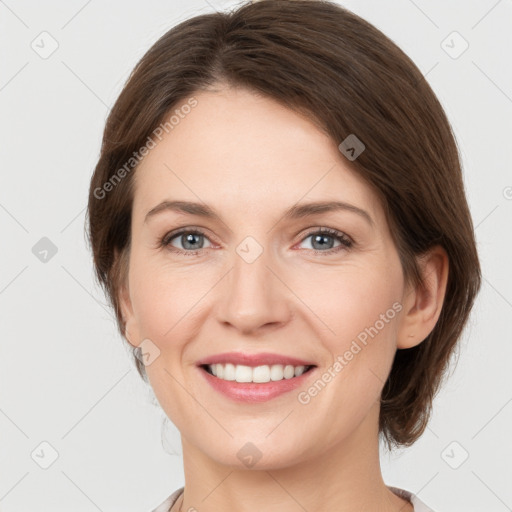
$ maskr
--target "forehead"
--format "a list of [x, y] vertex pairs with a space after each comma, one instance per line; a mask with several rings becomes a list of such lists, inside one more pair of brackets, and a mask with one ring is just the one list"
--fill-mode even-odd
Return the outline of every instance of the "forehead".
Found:
[[256, 215], [273, 208], [278, 211], [301, 200], [342, 200], [365, 207], [375, 217], [379, 215], [377, 198], [367, 183], [351, 169], [335, 143], [310, 120], [273, 100], [242, 89], [221, 89], [215, 92], [204, 91], [193, 94], [197, 104], [192, 108], [181, 111], [179, 107], [187, 103], [188, 98], [174, 108], [182, 114], [175, 117], [173, 126], [144, 158], [135, 172], [134, 215], [142, 216], [157, 203], [169, 198], [204, 202], [221, 211], [246, 212]]

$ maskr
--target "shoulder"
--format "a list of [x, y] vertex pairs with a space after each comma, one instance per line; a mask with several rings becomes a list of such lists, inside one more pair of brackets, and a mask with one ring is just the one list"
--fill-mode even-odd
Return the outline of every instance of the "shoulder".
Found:
[[150, 512], [169, 512], [171, 508], [174, 504], [185, 488], [183, 486], [175, 491], [159, 505]]
[[389, 489], [400, 497], [410, 501], [414, 508], [414, 512], [436, 512], [429, 507], [414, 494], [410, 491], [392, 486], [388, 486]]

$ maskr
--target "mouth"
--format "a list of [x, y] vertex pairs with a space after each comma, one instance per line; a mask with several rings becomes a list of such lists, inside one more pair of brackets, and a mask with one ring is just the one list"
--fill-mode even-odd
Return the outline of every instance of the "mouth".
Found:
[[204, 364], [198, 365], [201, 369], [219, 380], [241, 383], [249, 383], [262, 384], [298, 378], [316, 368], [316, 365], [302, 365], [280, 364], [252, 366], [228, 363], [216, 363], [214, 364]]
[[268, 401], [283, 395], [288, 395], [299, 387], [304, 386], [313, 378], [317, 365], [310, 360], [302, 359], [293, 356], [268, 352], [257, 353], [225, 352], [205, 357], [195, 363], [205, 382], [222, 395], [236, 402], [255, 403]]

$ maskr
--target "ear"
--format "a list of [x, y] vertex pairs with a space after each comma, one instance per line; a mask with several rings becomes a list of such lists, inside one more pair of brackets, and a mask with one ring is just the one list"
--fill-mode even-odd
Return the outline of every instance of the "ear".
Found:
[[119, 277], [120, 281], [118, 295], [119, 305], [125, 325], [125, 331], [124, 336], [129, 343], [134, 347], [138, 346], [138, 331], [136, 327], [136, 321], [130, 296], [128, 274], [129, 258], [127, 254], [120, 255], [117, 249], [115, 251], [115, 261], [114, 265], [119, 268]]
[[398, 331], [397, 340], [397, 349], [404, 349], [419, 345], [431, 332], [434, 328], [440, 315], [444, 301], [447, 283], [449, 266], [449, 258], [444, 248], [440, 246], [435, 246], [419, 258], [418, 262], [423, 281], [415, 288], [409, 288], [403, 298], [404, 311]]

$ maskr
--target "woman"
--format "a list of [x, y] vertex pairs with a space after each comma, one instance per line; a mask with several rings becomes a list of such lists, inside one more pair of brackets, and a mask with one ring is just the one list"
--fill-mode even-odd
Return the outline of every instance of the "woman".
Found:
[[480, 268], [455, 139], [441, 105], [415, 65], [393, 42], [367, 22], [331, 2], [264, 0], [230, 12], [201, 15], [179, 24], [158, 40], [137, 65], [107, 119], [100, 158], [91, 181], [88, 210], [89, 234], [97, 275], [114, 308], [121, 335], [134, 347], [134, 360], [141, 377], [151, 385], [162, 408], [181, 433], [186, 485], [172, 493], [155, 511], [249, 511], [429, 511], [429, 507], [410, 491], [385, 485], [379, 466], [379, 437], [389, 448], [414, 444], [426, 428], [433, 399], [468, 318], [480, 284]]

